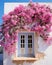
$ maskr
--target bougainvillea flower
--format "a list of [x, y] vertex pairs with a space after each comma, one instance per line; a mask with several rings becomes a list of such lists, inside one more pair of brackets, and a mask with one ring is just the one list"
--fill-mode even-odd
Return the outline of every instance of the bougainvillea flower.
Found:
[[5, 15], [2, 17], [3, 21], [6, 21], [10, 19], [11, 18], [10, 15]]
[[2, 20], [3, 19], [2, 29], [1, 27], [0, 29], [0, 33], [2, 31], [3, 38], [0, 34], [0, 39], [1, 37], [0, 41], [0, 45], [1, 43], [2, 45], [8, 54], [10, 54], [14, 53], [16, 48], [15, 49], [15, 44], [18, 40], [17, 39], [18, 35], [17, 37], [18, 32], [22, 30], [22, 29], [25, 30], [29, 31], [30, 33], [32, 31], [37, 33], [40, 37], [42, 37], [44, 41], [48, 41], [45, 43], [49, 44], [50, 44], [50, 43], [52, 39], [52, 36], [50, 39], [49, 35], [50, 36], [49, 34], [52, 30], [51, 31], [52, 21], [52, 11], [51, 13], [52, 9], [48, 6], [44, 5], [40, 5], [39, 3], [35, 3], [31, 2], [26, 6], [20, 5], [14, 9], [14, 10], [3, 16]]

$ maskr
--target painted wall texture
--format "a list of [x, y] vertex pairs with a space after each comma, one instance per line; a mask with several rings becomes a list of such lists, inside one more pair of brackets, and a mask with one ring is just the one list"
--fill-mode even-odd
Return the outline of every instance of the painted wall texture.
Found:
[[[52, 65], [52, 45], [51, 46], [46, 45], [45, 42], [43, 41], [42, 38], [39, 37], [39, 39], [38, 39], [39, 48], [38, 51], [44, 52], [45, 53], [45, 57], [42, 59], [39, 60], [33, 63], [27, 63], [27, 62], [24, 62], [23, 65]], [[4, 4], [4, 14], [7, 14], [10, 11], [14, 9], [14, 7], [18, 6], [19, 4], [23, 4], [24, 5], [24, 3], [6, 3]], [[3, 58], [3, 65], [16, 65], [12, 63], [12, 56], [10, 56], [6, 54], [4, 49], [4, 56], [3, 56], [4, 58]], [[50, 7], [52, 7], [52, 5], [51, 5], [52, 3], [43, 3], [43, 4], [50, 5]], [[27, 3], [25, 5], [27, 5]], [[41, 3], [42, 4], [42, 3]], [[21, 65], [21, 64], [20, 65]]]
[[[40, 51], [45, 53], [45, 57], [44, 58], [37, 61], [33, 63], [30, 63], [24, 62], [23, 65], [52, 65], [52, 51], [51, 53], [52, 49], [52, 45], [48, 47], [40, 37], [39, 39], [39, 51]], [[17, 64], [13, 64], [12, 61], [12, 56], [8, 56], [4, 51], [4, 63], [3, 61], [4, 65], [15, 65]], [[42, 43], [41, 44], [41, 42], [42, 42]]]

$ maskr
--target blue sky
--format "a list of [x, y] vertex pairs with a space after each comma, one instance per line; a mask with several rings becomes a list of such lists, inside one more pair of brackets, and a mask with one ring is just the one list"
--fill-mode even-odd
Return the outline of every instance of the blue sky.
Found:
[[[16, 3], [21, 2], [29, 2], [29, 0], [0, 0], [0, 26], [2, 23], [2, 17], [4, 13], [4, 3], [6, 2], [10, 2], [8, 3], [13, 2], [18, 2]], [[52, 2], [52, 0], [33, 0], [33, 2]]]

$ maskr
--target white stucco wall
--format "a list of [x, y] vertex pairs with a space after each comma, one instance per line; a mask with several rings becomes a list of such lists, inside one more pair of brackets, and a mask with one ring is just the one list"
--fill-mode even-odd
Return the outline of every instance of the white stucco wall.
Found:
[[[45, 57], [44, 58], [37, 61], [33, 63], [30, 63], [24, 62], [23, 65], [52, 65], [52, 51], [51, 53], [52, 49], [52, 45], [48, 47], [44, 42], [44, 41], [41, 40], [43, 39], [39, 39], [39, 51], [41, 51], [45, 53]], [[4, 57], [3, 61], [4, 59], [3, 64], [6, 65], [15, 65], [17, 64], [13, 64], [12, 61], [12, 56], [7, 55], [4, 50]]]
[[[44, 41], [39, 37], [39, 51], [46, 53], [45, 54], [45, 55], [44, 59], [41, 59], [33, 63], [28, 63], [24, 62], [23, 65], [52, 65], [52, 45], [50, 46], [46, 45]], [[4, 6], [4, 14], [6, 14], [10, 11], [14, 9], [14, 8], [20, 4], [23, 4], [24, 6], [24, 3], [5, 3]], [[16, 65], [12, 63], [12, 57], [6, 54], [4, 50], [4, 54], [3, 58], [4, 56], [3, 61], [3, 65]], [[52, 7], [52, 3], [46, 3], [45, 4], [49, 5], [47, 4], [51, 5], [49, 6]], [[42, 3], [41, 2], [41, 4], [42, 4]], [[52, 34], [52, 33], [51, 32], [51, 34]]]

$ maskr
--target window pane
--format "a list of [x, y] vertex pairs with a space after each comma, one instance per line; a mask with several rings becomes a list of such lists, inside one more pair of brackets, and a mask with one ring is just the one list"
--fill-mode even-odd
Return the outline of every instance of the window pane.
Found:
[[21, 47], [22, 49], [22, 45], [21, 43]]
[[23, 43], [25, 43], [25, 40], [23, 40]]
[[25, 36], [23, 35], [21, 35], [21, 48], [24, 48], [25, 47], [25, 43], [24, 45], [25, 41]]
[[25, 36], [23, 35], [21, 35], [21, 43], [25, 43]]
[[30, 48], [30, 44], [28, 44], [28, 48]]
[[21, 39], [24, 39], [26, 37], [23, 35], [21, 35]]
[[21, 43], [23, 43], [23, 40], [21, 40]]
[[25, 38], [24, 34], [23, 37], [24, 38]]
[[22, 40], [22, 36], [21, 34], [21, 38]]
[[32, 43], [32, 35], [28, 35], [28, 43]]
[[32, 38], [32, 35], [28, 35], [28, 38]]
[[28, 44], [28, 48], [32, 48], [32, 44]]
[[21, 44], [21, 48], [24, 48], [25, 46], [25, 44]]
[[25, 39], [24, 41], [22, 38], [21, 43], [25, 43]]
[[32, 45], [31, 43], [31, 47], [32, 49]]
[[28, 43], [32, 43], [32, 40], [28, 40]]
[[23, 48], [25, 48], [25, 44], [23, 44]]

